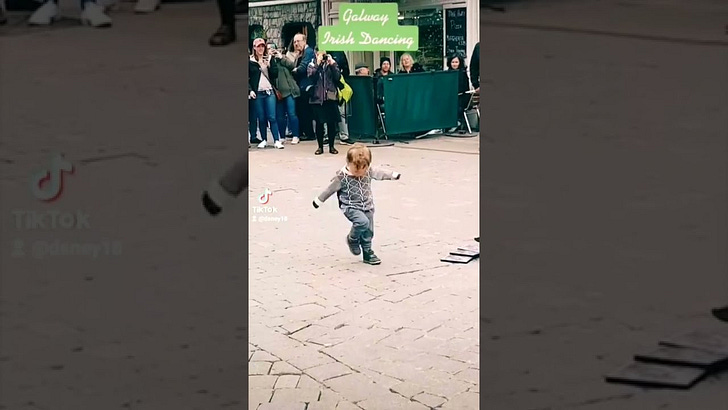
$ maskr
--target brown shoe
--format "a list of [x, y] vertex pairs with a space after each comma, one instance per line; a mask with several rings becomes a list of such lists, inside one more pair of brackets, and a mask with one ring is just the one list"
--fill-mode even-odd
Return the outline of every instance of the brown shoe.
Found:
[[236, 41], [236, 35], [235, 30], [232, 26], [222, 25], [218, 29], [211, 37], [209, 40], [209, 44], [214, 47], [221, 46], [225, 46], [232, 43]]
[[338, 154], [338, 152], [334, 147], [330, 147], [329, 150], [330, 154]]
[[315, 151], [315, 155], [319, 155], [323, 154], [323, 148], [319, 148]]

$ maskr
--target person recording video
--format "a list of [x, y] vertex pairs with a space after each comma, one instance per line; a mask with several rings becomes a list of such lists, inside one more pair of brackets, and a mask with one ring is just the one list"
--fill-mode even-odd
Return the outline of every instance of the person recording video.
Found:
[[[310, 63], [307, 70], [308, 77], [312, 80], [313, 85], [309, 103], [311, 105], [316, 123], [316, 138], [319, 146], [314, 155], [321, 155], [324, 151], [324, 123], [330, 131], [336, 130], [340, 117], [338, 106], [338, 87], [341, 77], [341, 73], [335, 60], [328, 54], [324, 52], [319, 52], [316, 56], [315, 60]], [[333, 131], [328, 140], [329, 150], [330, 154], [339, 154], [334, 145], [335, 140]]]

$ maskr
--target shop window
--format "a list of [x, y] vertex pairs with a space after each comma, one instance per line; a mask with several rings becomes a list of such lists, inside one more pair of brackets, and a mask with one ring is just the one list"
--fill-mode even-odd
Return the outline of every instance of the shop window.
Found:
[[[409, 53], [426, 71], [435, 70], [443, 70], [444, 52], [443, 44], [444, 40], [443, 25], [443, 13], [442, 9], [436, 8], [429, 9], [409, 10], [400, 12], [399, 21], [401, 25], [413, 25], [418, 27], [419, 39], [419, 49]], [[406, 52], [396, 52], [394, 64], [398, 67], [400, 56]]]
[[281, 46], [289, 47], [292, 43], [294, 35], [301, 33], [307, 36], [307, 44], [314, 49], [316, 46], [316, 31], [311, 23], [305, 22], [291, 22], [286, 24], [282, 27], [281, 34], [281, 39], [283, 43]]

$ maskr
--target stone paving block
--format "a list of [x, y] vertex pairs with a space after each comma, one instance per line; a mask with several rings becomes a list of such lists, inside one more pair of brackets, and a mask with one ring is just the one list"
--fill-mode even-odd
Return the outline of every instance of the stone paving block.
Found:
[[359, 371], [373, 381], [374, 383], [387, 389], [388, 389], [403, 382], [401, 380], [385, 375], [369, 370], [362, 368], [357, 368]]
[[336, 410], [361, 410], [361, 408], [348, 401], [342, 401], [338, 403], [337, 402]]
[[263, 403], [268, 403], [273, 395], [273, 389], [261, 389], [249, 388], [248, 390], [249, 406], [255, 408], [256, 408], [258, 404]]
[[456, 379], [471, 383], [471, 384], [478, 385], [479, 383], [479, 376], [480, 372], [475, 369], [468, 368], [459, 372], [454, 374], [454, 376]]
[[300, 376], [296, 375], [283, 375], [278, 377], [278, 379], [275, 383], [274, 387], [275, 389], [290, 388], [296, 388], [299, 382]]
[[306, 374], [310, 376], [317, 381], [322, 382], [335, 377], [351, 374], [353, 372], [349, 367], [337, 362], [327, 364], [307, 369]]
[[480, 349], [476, 349], [478, 342], [477, 340], [469, 340], [457, 338], [453, 338], [446, 341], [439, 346], [437, 350], [440, 351], [449, 356], [462, 352], [468, 351], [477, 353]]
[[320, 394], [319, 402], [327, 402], [327, 403], [331, 402], [335, 404], [340, 403], [338, 402], [346, 401], [344, 397], [340, 394], [334, 391], [327, 387], [322, 387], [321, 396]]
[[422, 358], [422, 362], [428, 364], [428, 369], [432, 369], [444, 372], [451, 374], [454, 374], [462, 371], [468, 369], [470, 365], [457, 360], [434, 354], [425, 354]]
[[366, 410], [379, 410], [383, 409], [392, 410], [428, 410], [431, 408], [417, 402], [412, 401], [394, 393], [389, 392], [381, 395], [371, 397], [356, 404]]
[[308, 404], [308, 406], [305, 410], [336, 410], [338, 402], [313, 402]]
[[373, 397], [386, 391], [385, 389], [377, 386], [362, 374], [355, 373], [340, 377], [329, 379], [324, 382], [325, 385], [341, 395], [347, 400], [355, 403], [368, 398]]
[[419, 338], [424, 337], [425, 333], [423, 331], [419, 330], [405, 328], [393, 333], [389, 336], [378, 343], [399, 349], [409, 344], [415, 340]]
[[319, 388], [323, 389], [323, 385], [315, 380], [309, 376], [305, 374], [304, 374], [300, 376], [298, 383], [295, 387], [300, 388]]
[[320, 366], [326, 364], [335, 362], [335, 360], [328, 356], [318, 352], [315, 350], [307, 354], [288, 360], [289, 363], [300, 369], [305, 370], [313, 367]]
[[474, 410], [479, 409], [479, 401], [480, 399], [479, 394], [469, 392], [465, 392], [457, 395], [453, 397], [446, 403], [441, 407], [444, 410], [468, 410], [472, 409]]
[[265, 375], [269, 374], [272, 364], [271, 362], [250, 362], [248, 365], [248, 375]]
[[440, 397], [425, 393], [421, 393], [413, 397], [413, 400], [423, 404], [430, 408], [435, 408], [441, 405], [447, 401], [445, 398]]
[[436, 396], [440, 396], [450, 398], [460, 393], [466, 392], [473, 385], [458, 380], [447, 374], [441, 374], [435, 371], [430, 371], [425, 373], [421, 379], [415, 380], [425, 388], [425, 392]]
[[315, 324], [313, 324], [291, 335], [291, 337], [300, 341], [305, 341], [322, 336], [333, 329]]
[[407, 349], [413, 351], [433, 353], [438, 353], [438, 350], [443, 343], [443, 340], [430, 337], [428, 334], [422, 337], [414, 340], [407, 344]]
[[276, 357], [265, 351], [260, 350], [253, 353], [253, 354], [250, 360], [251, 361], [255, 362], [259, 361], [272, 362], [279, 361], [280, 359]]
[[269, 375], [257, 375], [253, 376], [248, 376], [248, 389], [270, 389], [274, 388], [276, 381], [279, 376]]
[[467, 351], [466, 352], [458, 353], [451, 356], [450, 357], [456, 360], [468, 363], [471, 367], [475, 368], [479, 368], [480, 360], [480, 354]]
[[316, 388], [309, 388], [305, 389], [301, 388], [283, 388], [281, 389], [275, 389], [271, 401], [271, 403], [307, 403], [318, 401], [321, 391]]
[[306, 410], [306, 403], [265, 403], [258, 406], [256, 410]]
[[393, 391], [405, 397], [411, 398], [426, 391], [424, 387], [412, 382], [406, 381], [391, 387]]
[[279, 326], [281, 328], [288, 334], [291, 334], [299, 331], [305, 328], [310, 325], [308, 322], [300, 321], [289, 321], [286, 323], [284, 323]]
[[298, 375], [302, 374], [301, 370], [300, 370], [289, 364], [283, 361], [280, 361], [273, 364], [270, 370], [270, 374], [275, 375]]

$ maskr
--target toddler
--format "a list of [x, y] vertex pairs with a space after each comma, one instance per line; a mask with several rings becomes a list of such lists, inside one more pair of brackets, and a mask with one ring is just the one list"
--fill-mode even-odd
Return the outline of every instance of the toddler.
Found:
[[363, 254], [364, 264], [377, 265], [382, 262], [374, 253], [372, 249], [372, 241], [374, 233], [374, 205], [371, 184], [371, 180], [399, 180], [401, 173], [371, 167], [372, 157], [371, 151], [364, 145], [356, 143], [348, 151], [346, 157], [347, 164], [337, 172], [326, 190], [313, 200], [313, 205], [316, 209], [332, 195], [336, 192], [340, 209], [352, 224], [352, 228], [346, 238], [350, 251], [355, 255]]

